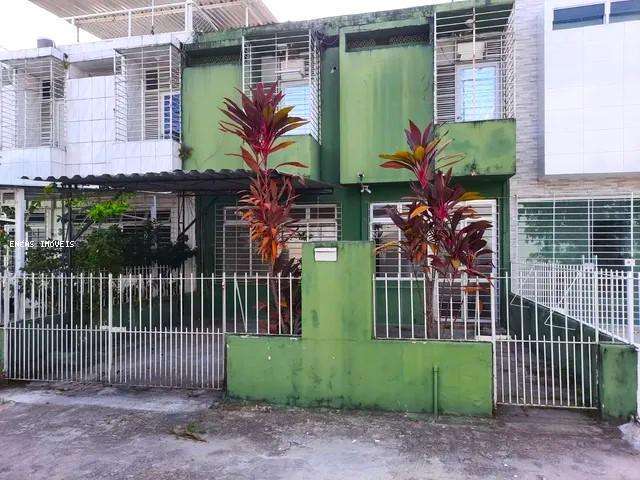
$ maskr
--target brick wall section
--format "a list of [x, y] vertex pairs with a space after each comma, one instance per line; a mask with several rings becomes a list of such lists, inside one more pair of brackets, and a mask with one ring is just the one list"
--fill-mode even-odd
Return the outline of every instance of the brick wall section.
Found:
[[[543, 125], [544, 115], [544, 33], [543, 29], [544, 15], [544, 0], [515, 0], [516, 58], [517, 145], [516, 150], [517, 161], [516, 174], [510, 181], [510, 194], [521, 198], [534, 197], [573, 196], [592, 196], [635, 193], [640, 195], [640, 174], [601, 175], [595, 176], [549, 177], [543, 176], [544, 135]], [[514, 261], [517, 248], [516, 234], [517, 206], [512, 197], [510, 203], [511, 233], [511, 254]]]
[[559, 178], [542, 177], [542, 159], [544, 151], [543, 136], [543, 119], [544, 41], [543, 32], [544, 10], [544, 0], [515, 0], [515, 21], [517, 46], [516, 55], [517, 83], [516, 87], [517, 109], [517, 173], [511, 180], [511, 194], [523, 197], [531, 197], [561, 195], [602, 195], [616, 193], [640, 192], [640, 174], [625, 174], [606, 176], [578, 176]]

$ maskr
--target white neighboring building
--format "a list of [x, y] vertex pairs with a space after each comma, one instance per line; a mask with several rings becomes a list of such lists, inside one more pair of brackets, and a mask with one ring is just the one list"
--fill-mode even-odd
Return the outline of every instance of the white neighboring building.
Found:
[[[260, 0], [233, 1], [207, 0], [32, 0], [36, 4], [100, 39], [94, 42], [58, 46], [43, 38], [32, 49], [0, 52], [0, 183], [5, 189], [1, 198], [5, 205], [16, 205], [16, 213], [25, 208], [20, 199], [25, 196], [10, 191], [24, 184], [20, 177], [49, 177], [158, 172], [180, 169], [182, 45], [190, 42], [197, 33], [275, 22], [275, 18]], [[173, 240], [180, 230], [178, 223], [189, 224], [184, 204], [179, 214], [177, 197], [137, 199], [135, 219], [156, 218], [159, 206], [168, 211]], [[33, 240], [36, 230], [47, 238], [57, 236], [55, 205], [46, 205], [42, 216], [44, 225], [26, 230]], [[21, 236], [16, 227], [16, 240]]]
[[592, 262], [624, 269], [640, 259], [640, 75], [640, 0], [516, 0], [517, 70], [517, 172], [510, 182], [511, 194], [517, 197], [511, 204], [511, 255], [514, 263], [539, 259], [569, 263]]

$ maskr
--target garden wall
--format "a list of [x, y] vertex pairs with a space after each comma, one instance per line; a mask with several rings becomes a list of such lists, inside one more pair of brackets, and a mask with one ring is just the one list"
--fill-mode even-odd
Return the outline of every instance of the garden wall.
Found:
[[[302, 338], [274, 337], [228, 336], [227, 385], [229, 396], [240, 399], [259, 400], [288, 405], [363, 408], [418, 412], [433, 412], [435, 397], [439, 412], [453, 414], [488, 415], [492, 414], [492, 350], [491, 343], [373, 340], [372, 279], [374, 270], [373, 245], [369, 242], [325, 242], [305, 245], [303, 250], [302, 313], [303, 334]], [[314, 250], [318, 247], [337, 248], [337, 261], [315, 261]], [[438, 392], [434, 397], [435, 380]]]

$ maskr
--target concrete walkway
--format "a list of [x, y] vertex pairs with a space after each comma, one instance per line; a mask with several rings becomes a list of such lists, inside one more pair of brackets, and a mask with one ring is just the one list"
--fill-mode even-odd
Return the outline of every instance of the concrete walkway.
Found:
[[131, 390], [63, 385], [33, 385], [0, 387], [0, 478], [13, 480], [30, 479], [355, 479], [588, 479], [593, 478], [640, 479], [640, 452], [622, 437], [621, 429], [580, 413], [545, 410], [513, 410], [494, 419], [479, 419], [440, 417], [437, 421], [427, 416], [326, 410], [284, 409], [222, 402], [215, 393], [160, 390]]

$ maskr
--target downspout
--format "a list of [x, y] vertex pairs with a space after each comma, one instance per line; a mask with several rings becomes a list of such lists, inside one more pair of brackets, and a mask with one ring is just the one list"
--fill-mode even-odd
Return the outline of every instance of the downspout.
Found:
[[439, 392], [438, 394], [439, 371], [439, 366], [434, 364], [433, 369], [433, 415], [437, 419], [439, 410], [438, 402]]

